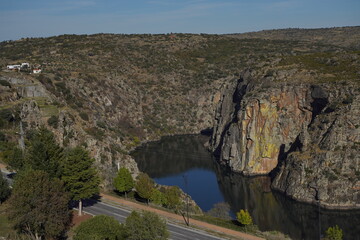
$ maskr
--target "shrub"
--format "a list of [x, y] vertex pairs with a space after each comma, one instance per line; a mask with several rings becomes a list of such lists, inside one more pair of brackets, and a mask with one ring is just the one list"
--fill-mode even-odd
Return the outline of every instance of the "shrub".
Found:
[[124, 231], [122, 225], [116, 220], [112, 217], [103, 215], [99, 215], [92, 218], [80, 224], [75, 230], [74, 240], [89, 240], [87, 239], [100, 240], [104, 239], [111, 240], [117, 240], [124, 239]]
[[341, 228], [340, 229], [338, 225], [333, 226], [335, 227], [330, 227], [327, 229], [325, 233], [326, 233], [326, 239], [331, 240], [342, 240], [343, 238], [343, 232]]
[[83, 112], [82, 111], [79, 115], [84, 121], [88, 121], [89, 119], [89, 117], [87, 113]]
[[252, 219], [248, 211], [246, 210], [241, 209], [236, 215], [237, 217], [238, 222], [241, 223], [241, 224], [246, 226], [247, 225], [251, 225], [253, 223], [252, 220]]
[[5, 86], [11, 87], [11, 85], [8, 81], [4, 80], [0, 80], [0, 85]]
[[56, 129], [58, 126], [59, 121], [57, 116], [52, 115], [48, 120], [47, 122], [49, 125], [50, 126]]

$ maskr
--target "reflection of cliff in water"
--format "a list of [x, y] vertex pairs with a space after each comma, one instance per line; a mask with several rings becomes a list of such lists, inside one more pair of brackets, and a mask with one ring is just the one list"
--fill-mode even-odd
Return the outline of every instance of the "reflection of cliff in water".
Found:
[[216, 172], [220, 187], [225, 199], [230, 205], [233, 212], [237, 212], [241, 209], [248, 209], [253, 218], [255, 224], [257, 224], [262, 231], [273, 230], [277, 230], [289, 235], [294, 239], [319, 239], [319, 226], [321, 226], [322, 235], [328, 227], [336, 225], [343, 229], [344, 239], [359, 239], [360, 211], [336, 211], [320, 209], [320, 223], [319, 220], [319, 211], [318, 207], [294, 201], [278, 193], [273, 193], [270, 188], [270, 178], [266, 176], [258, 177], [244, 177], [239, 174], [233, 173], [229, 173], [217, 166]]
[[208, 140], [208, 137], [200, 135], [183, 135], [185, 136], [167, 137], [162, 137], [160, 141], [148, 143], [137, 148], [131, 155], [136, 159], [140, 171], [145, 172], [152, 178], [159, 178], [179, 174], [193, 168], [200, 168], [209, 170], [213, 170], [213, 161], [211, 160], [212, 156], [204, 147], [204, 143]]

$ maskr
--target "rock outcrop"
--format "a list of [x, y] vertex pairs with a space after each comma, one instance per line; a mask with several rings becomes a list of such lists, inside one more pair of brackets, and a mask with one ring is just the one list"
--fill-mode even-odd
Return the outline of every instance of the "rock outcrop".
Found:
[[359, 90], [354, 83], [345, 83], [340, 87], [336, 84], [316, 84], [284, 81], [280, 81], [272, 76], [263, 76], [248, 70], [243, 73], [238, 81], [229, 83], [224, 89], [216, 113], [214, 130], [210, 143], [210, 148], [218, 157], [220, 162], [232, 170], [248, 176], [270, 174], [274, 177], [272, 187], [295, 199], [306, 202], [320, 202], [324, 206], [337, 208], [346, 207], [360, 207], [360, 176], [359, 171], [360, 127], [360, 119]]

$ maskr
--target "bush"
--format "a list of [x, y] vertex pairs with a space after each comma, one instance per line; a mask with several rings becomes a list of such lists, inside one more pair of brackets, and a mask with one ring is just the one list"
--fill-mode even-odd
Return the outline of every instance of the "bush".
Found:
[[57, 116], [52, 115], [48, 120], [47, 122], [49, 125], [50, 126], [56, 129], [58, 126], [59, 121]]
[[87, 113], [83, 112], [82, 111], [79, 115], [84, 121], [88, 121], [89, 119], [89, 117]]
[[242, 209], [236, 214], [238, 222], [243, 225], [248, 226], [246, 225], [251, 225], [253, 223], [252, 220], [251, 216], [247, 210], [244, 210]]
[[4, 80], [0, 80], [0, 85], [5, 86], [11, 87], [11, 85], [8, 81]]
[[75, 230], [74, 240], [101, 240], [105, 239], [110, 240], [117, 240], [124, 239], [124, 231], [123, 227], [115, 218], [108, 216], [103, 215], [99, 215], [92, 218], [86, 221], [81, 223]]
[[167, 231], [166, 222], [154, 213], [145, 211], [141, 214], [135, 211], [133, 211], [126, 220], [125, 227], [127, 235], [126, 239], [131, 240], [164, 240], [169, 238], [169, 232]]
[[338, 225], [337, 225], [333, 227], [329, 227], [326, 231], [325, 234], [326, 232], [326, 239], [331, 240], [342, 240], [343, 238], [343, 232], [341, 228], [340, 229]]

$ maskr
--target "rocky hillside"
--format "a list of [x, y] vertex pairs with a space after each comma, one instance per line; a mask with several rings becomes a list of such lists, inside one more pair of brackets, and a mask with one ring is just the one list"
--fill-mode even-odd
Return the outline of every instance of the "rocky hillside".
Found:
[[244, 71], [239, 80], [229, 83], [223, 90], [222, 97], [216, 112], [214, 130], [209, 147], [219, 156], [219, 161], [234, 171], [249, 175], [257, 175], [270, 174], [274, 177], [272, 187], [297, 200], [313, 203], [320, 201], [323, 206], [336, 208], [347, 207], [360, 207], [360, 121], [359, 117], [360, 105], [360, 73], [358, 69], [360, 62], [360, 52], [345, 52], [314, 54], [284, 58], [271, 66], [271, 70], [262, 69]]
[[[45, 125], [54, 132], [60, 144], [65, 147], [79, 145], [86, 147], [95, 158], [105, 180], [111, 180], [117, 165], [127, 165], [135, 175], [138, 170], [134, 161], [128, 156], [128, 152], [143, 141], [153, 140], [165, 135], [195, 133], [213, 126], [215, 109], [222, 96], [221, 89], [238, 77], [238, 73], [247, 68], [262, 72], [268, 77], [277, 76], [285, 82], [292, 78], [292, 74], [308, 77], [321, 76], [330, 81], [337, 78], [339, 74], [353, 79], [357, 73], [339, 70], [352, 59], [337, 59], [335, 52], [347, 55], [351, 49], [340, 44], [289, 40], [242, 39], [221, 35], [166, 34], [162, 35], [129, 35], [98, 34], [94, 35], [64, 35], [47, 38], [30, 38], [0, 43], [0, 64], [3, 69], [0, 73], [0, 100], [1, 132], [5, 141], [17, 142], [22, 129], [25, 135], [38, 126]], [[37, 75], [24, 72], [10, 72], [6, 70], [6, 64], [14, 64], [28, 61], [31, 65], [40, 64], [43, 72]], [[314, 65], [323, 64], [327, 71], [319, 73], [301, 70], [310, 68]], [[298, 70], [292, 73], [285, 66], [298, 64]], [[317, 54], [315, 62], [312, 54]], [[268, 87], [273, 87], [271, 80]]]

